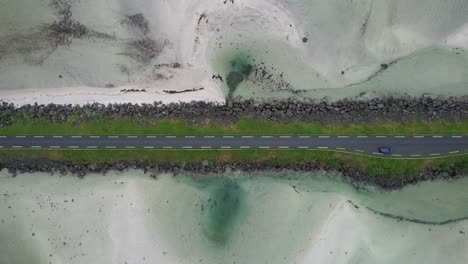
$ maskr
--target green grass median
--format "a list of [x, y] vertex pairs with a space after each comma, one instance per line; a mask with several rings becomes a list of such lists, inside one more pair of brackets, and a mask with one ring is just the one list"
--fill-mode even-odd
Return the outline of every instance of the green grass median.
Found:
[[413, 122], [399, 123], [389, 122], [383, 123], [379, 122], [342, 125], [326, 125], [318, 123], [282, 122], [270, 122], [259, 120], [244, 119], [232, 124], [193, 125], [183, 121], [163, 120], [150, 124], [144, 124], [140, 121], [128, 119], [77, 121], [72, 118], [66, 122], [58, 124], [47, 121], [29, 120], [16, 120], [11, 127], [0, 128], [0, 135], [177, 135], [283, 135], [461, 135], [468, 134], [468, 121], [452, 122], [437, 121], [429, 122]]

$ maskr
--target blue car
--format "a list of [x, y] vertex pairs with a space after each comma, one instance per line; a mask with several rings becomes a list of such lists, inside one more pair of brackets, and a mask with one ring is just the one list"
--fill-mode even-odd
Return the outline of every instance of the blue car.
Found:
[[392, 154], [392, 148], [388, 147], [381, 147], [377, 150], [379, 150], [379, 153], [386, 154]]

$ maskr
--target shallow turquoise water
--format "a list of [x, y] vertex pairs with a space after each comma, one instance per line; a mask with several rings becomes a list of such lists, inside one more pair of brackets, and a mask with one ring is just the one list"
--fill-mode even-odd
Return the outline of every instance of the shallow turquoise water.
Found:
[[13, 178], [2, 172], [0, 179], [0, 219], [0, 241], [7, 242], [6, 247], [0, 247], [0, 263], [61, 263], [196, 263], [405, 263], [467, 263], [468, 221], [463, 219], [468, 215], [468, 177], [449, 182], [437, 181], [410, 186], [399, 191], [385, 192], [372, 188], [355, 188], [341, 181], [338, 176], [321, 174], [312, 175], [288, 174], [247, 176], [241, 175], [228, 175], [213, 177], [201, 176], [195, 177], [162, 175], [156, 180], [136, 171], [115, 173], [105, 176], [91, 175], [83, 179], [35, 174], [23, 175]]

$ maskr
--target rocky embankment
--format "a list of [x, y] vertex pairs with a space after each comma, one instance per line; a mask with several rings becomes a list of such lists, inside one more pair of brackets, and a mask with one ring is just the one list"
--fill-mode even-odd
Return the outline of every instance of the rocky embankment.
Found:
[[156, 164], [145, 161], [120, 161], [112, 163], [103, 163], [77, 164], [70, 161], [59, 161], [42, 158], [17, 157], [5, 160], [0, 160], [0, 170], [7, 169], [14, 177], [19, 173], [47, 172], [46, 173], [65, 175], [69, 174], [81, 177], [91, 173], [100, 173], [104, 174], [111, 171], [123, 171], [131, 169], [143, 170], [154, 178], [159, 174], [163, 173], [191, 175], [220, 175], [236, 173], [237, 174], [247, 175], [263, 173], [274, 173], [295, 172], [310, 173], [324, 171], [337, 173], [347, 181], [358, 187], [364, 185], [371, 185], [379, 187], [386, 190], [392, 190], [399, 189], [407, 185], [414, 184], [419, 182], [437, 179], [453, 179], [459, 177], [460, 173], [453, 167], [445, 169], [430, 169], [426, 168], [417, 175], [398, 178], [393, 178], [373, 176], [369, 175], [364, 172], [357, 169], [347, 167], [343, 164], [338, 168], [330, 168], [314, 162], [310, 162], [299, 164], [276, 164], [257, 162], [253, 162], [243, 163], [235, 162], [213, 163], [206, 160], [198, 163], [179, 163], [167, 162]]
[[109, 120], [121, 118], [133, 118], [145, 122], [154, 122], [161, 119], [175, 119], [184, 120], [196, 124], [204, 124], [208, 122], [234, 122], [242, 118], [260, 119], [271, 121], [291, 121], [320, 122], [324, 124], [340, 124], [359, 123], [375, 121], [391, 121], [436, 120], [455, 121], [468, 119], [468, 98], [445, 98], [435, 99], [427, 97], [413, 98], [394, 98], [374, 99], [366, 101], [354, 101], [346, 100], [335, 102], [305, 101], [281, 101], [262, 103], [251, 101], [229, 101], [224, 105], [202, 102], [196, 102], [164, 105], [160, 103], [136, 105], [132, 104], [115, 104], [103, 105], [98, 103], [81, 106], [51, 104], [47, 105], [26, 105], [17, 107], [12, 104], [5, 103], [0, 104], [0, 127], [10, 126], [14, 120], [23, 118], [36, 119], [46, 119], [55, 122], [64, 122], [71, 117], [85, 119], [102, 119]]

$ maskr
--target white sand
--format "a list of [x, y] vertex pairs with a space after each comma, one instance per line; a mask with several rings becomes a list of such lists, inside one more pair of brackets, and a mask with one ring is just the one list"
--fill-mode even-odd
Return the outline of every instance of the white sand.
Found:
[[[258, 63], [263, 62], [274, 78], [255, 82], [252, 78], [241, 84], [236, 95], [258, 98], [290, 97], [295, 90], [307, 90], [300, 96], [319, 99], [326, 97], [333, 99], [358, 96], [363, 93], [379, 95], [394, 94], [455, 96], [468, 94], [468, 75], [462, 74], [468, 67], [468, 40], [467, 25], [468, 1], [454, 0], [446, 3], [435, 0], [338, 1], [308, 0], [238, 0], [231, 2], [206, 0], [152, 1], [82, 0], [72, 5], [73, 18], [93, 30], [111, 35], [107, 38], [74, 39], [70, 46], [61, 46], [40, 64], [36, 62], [50, 52], [50, 43], [38, 34], [40, 26], [57, 19], [48, 5], [49, 1], [18, 0], [5, 2], [0, 13], [2, 20], [0, 33], [0, 99], [20, 104], [38, 102], [85, 104], [91, 102], [121, 102], [150, 103], [154, 101], [172, 102], [198, 100], [224, 102], [224, 95], [227, 91], [226, 83], [211, 78], [213, 74], [221, 74], [225, 80], [232, 59], [242, 53], [247, 53]], [[149, 37], [164, 47], [160, 54], [145, 64], [124, 55], [128, 42]], [[139, 29], [122, 23], [126, 15], [141, 13], [148, 19], [149, 31], [145, 37]], [[379, 77], [368, 82], [366, 80], [380, 69], [380, 64], [400, 60]], [[204, 87], [201, 91], [170, 95], [162, 91], [194, 89]], [[154, 65], [180, 62], [181, 68], [162, 67], [156, 70]], [[279, 81], [290, 84], [290, 90], [276, 89]], [[122, 89], [146, 89], [141, 93], [122, 93]], [[302, 37], [307, 37], [307, 43], [302, 42]], [[155, 78], [155, 74], [161, 74], [162, 78]], [[111, 84], [116, 88], [103, 88]]]

